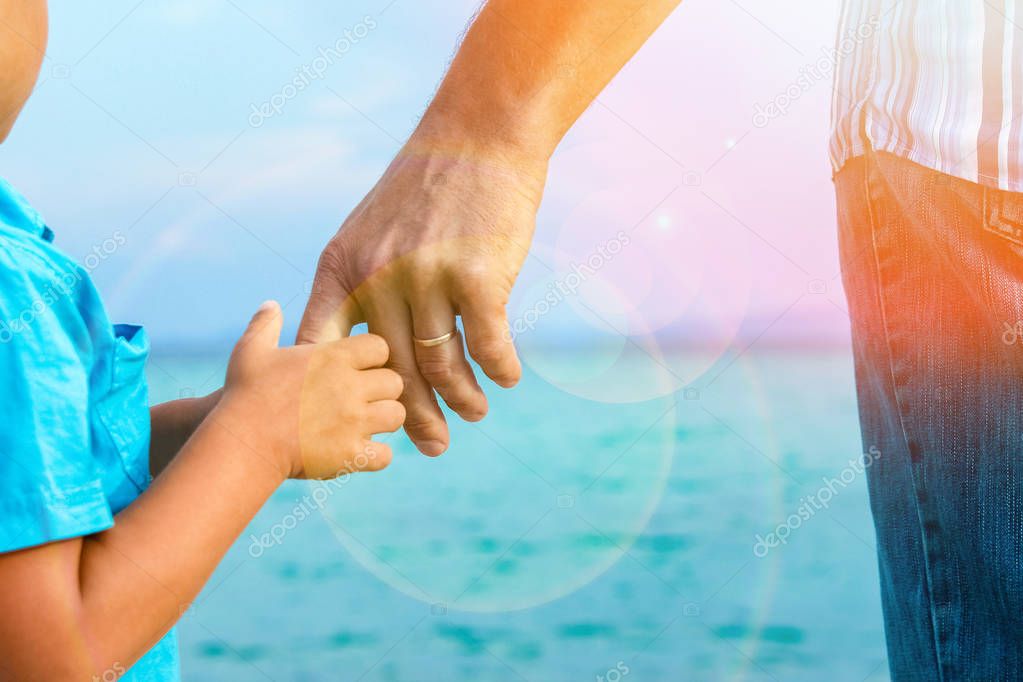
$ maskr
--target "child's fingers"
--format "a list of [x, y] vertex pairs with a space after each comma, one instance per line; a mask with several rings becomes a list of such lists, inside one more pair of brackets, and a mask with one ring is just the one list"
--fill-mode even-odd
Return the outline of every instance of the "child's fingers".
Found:
[[265, 348], [277, 348], [283, 321], [283, 316], [280, 306], [276, 301], [268, 300], [261, 305], [252, 318], [237, 346], [238, 350]]
[[390, 369], [381, 368], [361, 371], [359, 378], [366, 390], [366, 397], [371, 401], [386, 400], [397, 400], [401, 395], [404, 389], [404, 385], [400, 375]]
[[407, 306], [402, 302], [384, 298], [366, 310], [370, 331], [380, 334], [388, 340], [391, 353], [388, 366], [402, 376], [404, 383], [402, 401], [407, 410], [405, 429], [410, 438], [424, 455], [437, 456], [447, 449], [449, 435], [446, 422], [432, 389], [419, 372], [415, 357], [411, 332], [411, 321]]
[[354, 336], [335, 342], [341, 346], [351, 359], [352, 368], [361, 369], [368, 369], [382, 366], [387, 362], [389, 355], [388, 343], [379, 335], [366, 333]]
[[368, 404], [367, 409], [367, 428], [372, 433], [388, 433], [393, 432], [400, 428], [404, 422], [406, 415], [405, 407], [396, 400], [381, 400]]
[[364, 457], [359, 460], [359, 470], [366, 472], [379, 471], [387, 467], [390, 463], [393, 457], [392, 451], [389, 445], [369, 440], [365, 440], [363, 449]]

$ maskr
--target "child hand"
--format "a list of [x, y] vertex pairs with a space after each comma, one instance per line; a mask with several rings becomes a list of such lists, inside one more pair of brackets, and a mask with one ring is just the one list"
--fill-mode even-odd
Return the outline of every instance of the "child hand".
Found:
[[370, 441], [373, 434], [398, 430], [405, 418], [405, 409], [397, 400], [404, 388], [399, 374], [383, 367], [388, 358], [388, 346], [381, 337], [365, 334], [326, 343], [278, 348], [283, 315], [276, 301], [262, 304], [233, 351], [227, 371], [224, 393], [214, 415], [226, 428], [239, 429], [261, 450], [269, 450], [287, 478], [329, 479], [350, 472], [380, 470], [388, 465], [393, 454], [387, 445]]

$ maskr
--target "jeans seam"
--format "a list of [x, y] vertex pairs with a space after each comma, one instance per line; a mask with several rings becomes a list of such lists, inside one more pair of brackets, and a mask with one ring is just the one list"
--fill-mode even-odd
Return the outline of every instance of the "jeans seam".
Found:
[[[900, 396], [893, 365], [894, 355], [890, 341], [889, 328], [877, 241], [877, 225], [873, 205], [874, 197], [871, 187], [871, 174], [877, 172], [877, 160], [871, 150], [865, 156], [864, 189], [870, 229], [871, 250], [874, 263], [878, 299], [889, 377], [898, 412], [899, 426], [902, 432], [902, 438], [908, 456], [910, 452], [910, 441], [904, 420], [903, 402]], [[914, 494], [913, 504], [916, 510], [921, 542], [923, 546], [924, 579], [927, 587], [928, 600], [930, 604], [930, 624], [936, 659], [935, 663], [939, 677], [939, 682], [945, 682], [945, 672], [942, 664], [941, 645], [938, 635], [938, 627], [936, 621], [933, 583], [930, 573], [930, 557], [927, 547], [927, 541], [919, 500]], [[914, 463], [910, 461], [910, 478], [917, 493], [917, 477], [912, 470]]]

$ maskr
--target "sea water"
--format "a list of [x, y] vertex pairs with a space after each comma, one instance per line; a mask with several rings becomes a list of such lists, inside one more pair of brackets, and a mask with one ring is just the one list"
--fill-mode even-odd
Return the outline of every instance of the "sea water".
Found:
[[[601, 362], [586, 351], [551, 351], [544, 361], [560, 373], [527, 367], [523, 382], [510, 392], [486, 384], [492, 412], [475, 426], [452, 419], [452, 448], [437, 460], [418, 455], [400, 432], [386, 439], [396, 451], [393, 465], [382, 473], [352, 476], [330, 483], [289, 482], [272, 498], [233, 547], [179, 627], [185, 680], [609, 680], [888, 680], [877, 581], [877, 572], [848, 350], [747, 352], [680, 386], [667, 381], [664, 390], [630, 391], [625, 403], [614, 383], [642, 377], [639, 371], [609, 372], [607, 382], [576, 380]], [[149, 369], [153, 401], [207, 392], [222, 382], [225, 356], [154, 357]], [[689, 360], [678, 352], [662, 362], [665, 373]]]

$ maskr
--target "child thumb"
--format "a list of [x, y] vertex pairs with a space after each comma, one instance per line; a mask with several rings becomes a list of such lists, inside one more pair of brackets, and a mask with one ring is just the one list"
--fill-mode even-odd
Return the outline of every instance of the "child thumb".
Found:
[[238, 345], [253, 348], [277, 348], [283, 323], [283, 316], [280, 306], [276, 301], [269, 300], [262, 303], [251, 319]]

